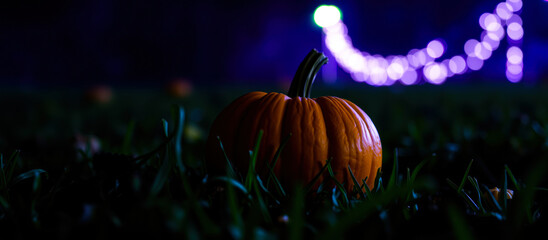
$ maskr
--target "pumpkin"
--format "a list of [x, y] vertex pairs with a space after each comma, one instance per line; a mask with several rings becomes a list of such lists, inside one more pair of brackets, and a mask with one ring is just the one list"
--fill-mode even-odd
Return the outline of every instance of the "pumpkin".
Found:
[[187, 97], [192, 93], [193, 87], [192, 83], [188, 80], [183, 78], [176, 78], [178, 79], [174, 79], [167, 83], [166, 89], [168, 94], [173, 97], [178, 98], [183, 98]]
[[[501, 189], [497, 188], [499, 187], [496, 187], [489, 189], [495, 199], [500, 202], [502, 199]], [[509, 189], [507, 189], [506, 198], [508, 199], [512, 199], [513, 197], [513, 190]], [[491, 199], [486, 191], [484, 194], [484, 198], [488, 199], [488, 201], [491, 201]]]
[[107, 85], [96, 85], [87, 90], [86, 93], [85, 98], [86, 96], [87, 101], [96, 104], [107, 104], [111, 101], [113, 97], [113, 93], [111, 87]]
[[[249, 165], [250, 151], [254, 146], [260, 130], [264, 133], [260, 145], [255, 170], [261, 177], [266, 177], [269, 172], [267, 164], [273, 165], [273, 171], [284, 188], [291, 189], [297, 183], [308, 184], [318, 175], [329, 158], [334, 175], [339, 182], [345, 184], [346, 190], [352, 190], [354, 183], [348, 166], [360, 184], [364, 178], [369, 188], [373, 188], [376, 175], [382, 164], [382, 150], [381, 143], [377, 130], [368, 115], [355, 104], [347, 100], [332, 96], [324, 96], [310, 99], [310, 91], [316, 75], [322, 65], [328, 62], [326, 56], [313, 49], [301, 63], [293, 80], [287, 95], [274, 92], [267, 93], [257, 91], [248, 93], [236, 99], [220, 112], [212, 124], [206, 144], [206, 166], [211, 174], [226, 174], [227, 156], [235, 170], [245, 174]], [[318, 188], [320, 183], [328, 176], [327, 170], [316, 181], [312, 188]], [[285, 142], [284, 146], [274, 166], [274, 158], [278, 149]]]

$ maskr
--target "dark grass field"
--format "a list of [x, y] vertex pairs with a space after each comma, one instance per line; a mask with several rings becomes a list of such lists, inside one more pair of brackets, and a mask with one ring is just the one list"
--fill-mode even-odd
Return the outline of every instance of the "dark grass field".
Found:
[[[333, 95], [348, 99], [362, 108], [375, 123], [383, 143], [383, 170], [375, 188], [347, 193], [338, 188], [323, 189], [315, 194], [297, 189], [290, 195], [280, 191], [272, 182], [246, 175], [218, 178], [209, 177], [203, 166], [204, 147], [210, 125], [216, 115], [236, 97], [253, 90], [286, 92], [275, 86], [238, 87], [232, 86], [196, 86], [190, 96], [179, 98], [170, 96], [161, 88], [114, 88], [112, 101], [102, 104], [85, 99], [85, 89], [0, 89], [1, 114], [0, 119], [0, 239], [24, 239], [47, 236], [58, 239], [140, 237], [198, 239], [208, 238], [249, 239], [356, 238], [457, 239], [487, 238], [510, 239], [533, 237], [547, 226], [548, 114], [548, 86], [499, 85], [459, 85], [374, 88], [361, 85], [341, 87], [320, 86], [313, 88], [312, 96]], [[513, 189], [513, 198], [494, 201], [487, 188]]]

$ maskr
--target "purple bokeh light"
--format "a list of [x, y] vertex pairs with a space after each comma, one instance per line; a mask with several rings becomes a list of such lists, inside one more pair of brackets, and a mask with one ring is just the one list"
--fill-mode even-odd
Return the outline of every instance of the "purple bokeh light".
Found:
[[508, 62], [510, 62], [512, 64], [521, 64], [523, 61], [523, 53], [521, 49], [515, 46], [511, 47], [507, 50], [507, 56]]
[[521, 25], [523, 24], [523, 20], [522, 19], [519, 15], [515, 14], [514, 14], [507, 20], [506, 21], [506, 25], [509, 25], [511, 23], [517, 23]]
[[474, 56], [482, 60], [485, 60], [489, 59], [492, 53], [492, 48], [488, 43], [484, 42], [480, 42], [476, 44], [474, 48]]
[[480, 36], [480, 40], [470, 39], [464, 43], [464, 56], [457, 55], [436, 62], [446, 51], [447, 47], [442, 39], [436, 39], [429, 42], [425, 48], [411, 50], [404, 56], [400, 55], [384, 57], [377, 54], [373, 56], [367, 52], [354, 48], [346, 27], [342, 21], [323, 28], [325, 35], [325, 43], [339, 64], [345, 71], [349, 72], [355, 81], [364, 82], [376, 86], [382, 86], [391, 85], [398, 81], [405, 85], [410, 85], [418, 83], [419, 77], [418, 73], [421, 71], [426, 81], [433, 84], [443, 84], [447, 78], [465, 73], [469, 70], [476, 71], [482, 68], [485, 60], [489, 59], [494, 51], [499, 48], [500, 42], [506, 35], [510, 44], [507, 54], [506, 76], [510, 82], [519, 82], [523, 75], [523, 52], [515, 44], [520, 44], [524, 34], [522, 26], [522, 20], [519, 14], [523, 4], [522, 0], [507, 0], [498, 4], [493, 13], [482, 13], [478, 22], [483, 31]]
[[498, 4], [495, 11], [496, 13], [501, 19], [506, 20], [510, 18], [513, 14], [513, 8], [509, 3], [505, 2], [502, 2]]
[[[498, 36], [492, 33], [484, 31], [481, 38], [482, 42], [489, 45], [493, 52], [495, 50], [499, 47], [500, 44], [500, 41], [502, 37], [499, 38]], [[504, 32], [503, 33], [504, 35]]]
[[432, 40], [432, 41], [428, 43], [426, 50], [428, 55], [433, 58], [438, 58], [442, 56], [445, 50], [445, 48], [443, 44], [438, 40]]
[[432, 62], [427, 65], [423, 68], [423, 72], [428, 82], [438, 85], [443, 83], [446, 80], [447, 76], [447, 71], [446, 67], [442, 64]]
[[478, 58], [474, 56], [471, 56], [469, 55], [466, 60], [467, 66], [470, 70], [472, 70], [476, 71], [482, 68], [483, 66], [484, 61], [483, 60]]
[[523, 28], [522, 27], [519, 23], [513, 22], [514, 23], [510, 23], [507, 27], [507, 34], [510, 39], [515, 40], [521, 40], [524, 34]]
[[414, 70], [408, 69], [410, 70], [405, 71], [403, 75], [402, 74], [401, 82], [405, 85], [410, 85], [415, 84], [418, 79], [418, 77], [417, 72], [413, 69]]
[[520, 11], [523, 5], [523, 2], [520, 0], [507, 0], [506, 3], [508, 3], [511, 7], [513, 12], [517, 12]]
[[474, 39], [469, 39], [464, 45], [464, 49], [465, 53], [469, 56], [474, 56], [475, 54], [475, 48], [479, 43], [478, 41]]
[[513, 64], [509, 62], [507, 62], [507, 71], [513, 74], [518, 74], [522, 72], [523, 70], [523, 66], [520, 62], [520, 64]]
[[497, 15], [489, 13], [484, 13], [480, 18], [480, 25], [484, 30], [491, 31], [496, 31], [503, 26], [501, 24], [501, 19]]
[[493, 31], [483, 31], [482, 34], [482, 39], [484, 36], [489, 38], [495, 41], [499, 41], [503, 39], [505, 34], [504, 28], [502, 27], [500, 27]]
[[457, 74], [461, 74], [465, 72], [467, 68], [467, 64], [465, 59], [461, 56], [455, 56], [451, 58], [449, 62], [449, 69], [452, 73]]
[[402, 60], [406, 58], [394, 57], [391, 62], [387, 69], [387, 74], [389, 78], [395, 81], [402, 78], [403, 75], [406, 70], [407, 66], [407, 60]]
[[523, 75], [523, 72], [519, 72], [518, 74], [514, 74], [510, 72], [507, 69], [506, 74], [506, 76], [509, 81], [513, 83], [517, 83], [518, 82], [522, 79]]

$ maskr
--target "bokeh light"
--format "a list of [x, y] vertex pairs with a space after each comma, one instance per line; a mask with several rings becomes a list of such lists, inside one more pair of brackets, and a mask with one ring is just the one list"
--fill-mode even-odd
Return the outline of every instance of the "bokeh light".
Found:
[[436, 63], [431, 63], [427, 65], [423, 68], [424, 75], [429, 82], [435, 84], [441, 84], [446, 80], [447, 74], [447, 70], [444, 65]]
[[411, 67], [417, 68], [421, 65], [420, 64], [418, 57], [415, 55], [419, 50], [417, 49], [413, 49], [409, 51], [406, 57], [407, 57], [408, 62]]
[[514, 74], [510, 72], [507, 69], [506, 74], [506, 76], [509, 81], [513, 83], [517, 83], [518, 82], [522, 79], [523, 75], [523, 73], [521, 72], [517, 73], [519, 74]]
[[464, 45], [464, 49], [465, 53], [469, 56], [474, 56], [475, 54], [475, 48], [479, 43], [478, 41], [474, 39], [469, 39]]
[[482, 38], [482, 43], [489, 45], [491, 51], [494, 51], [499, 47], [500, 43], [500, 39], [494, 39], [492, 38], [490, 33], [484, 32], [482, 34], [481, 40]]
[[341, 13], [339, 9], [335, 6], [331, 5], [321, 5], [315, 10], [314, 15], [314, 20], [317, 25], [323, 28], [328, 27], [334, 25], [341, 20]]
[[506, 25], [509, 25], [511, 23], [517, 23], [521, 25], [523, 24], [523, 20], [522, 19], [519, 15], [515, 14], [514, 14], [507, 20], [506, 21]]
[[443, 44], [438, 40], [432, 40], [432, 41], [428, 43], [427, 48], [426, 50], [428, 55], [433, 58], [438, 58], [442, 56], [445, 50], [445, 48]]
[[511, 7], [513, 12], [517, 12], [520, 11], [523, 5], [523, 2], [520, 0], [507, 0], [506, 3], [508, 3]]
[[492, 31], [483, 31], [482, 34], [482, 39], [485, 37], [487, 37], [495, 41], [499, 41], [503, 39], [505, 34], [504, 28], [502, 27], [498, 28], [496, 29], [498, 30]]
[[513, 74], [518, 74], [522, 72], [523, 70], [523, 66], [520, 62], [520, 64], [513, 64], [509, 62], [507, 62], [507, 71]]
[[449, 69], [452, 73], [457, 74], [463, 74], [467, 67], [466, 62], [466, 60], [461, 56], [455, 56], [451, 58], [449, 62]]
[[521, 64], [523, 61], [523, 53], [521, 49], [515, 46], [511, 47], [507, 50], [507, 56], [508, 62], [509, 62], [513, 64]]
[[522, 27], [519, 23], [513, 22], [508, 25], [507, 30], [508, 37], [513, 40], [519, 40], [523, 38], [524, 32]]
[[395, 80], [401, 79], [405, 70], [404, 71], [404, 67], [400, 61], [394, 61], [388, 66], [387, 70], [387, 74], [390, 79]]
[[488, 31], [497, 31], [499, 27], [500, 28], [502, 27], [501, 25], [501, 21], [499, 17], [497, 15], [489, 13], [484, 13], [480, 18], [480, 26], [484, 29]]
[[[355, 81], [364, 82], [376, 86], [382, 86], [391, 85], [398, 81], [405, 85], [417, 84], [421, 78], [433, 84], [441, 84], [454, 75], [465, 74], [468, 70], [475, 71], [479, 70], [484, 66], [484, 61], [490, 58], [495, 50], [500, 47], [500, 41], [507, 36], [508, 44], [506, 74], [509, 81], [514, 82], [520, 81], [523, 75], [523, 52], [516, 45], [521, 43], [523, 36], [522, 20], [519, 15], [523, 4], [521, 0], [508, 0], [499, 3], [492, 13], [487, 12], [480, 15], [478, 23], [483, 30], [479, 39], [470, 39], [465, 42], [463, 48], [465, 55], [457, 55], [444, 59], [440, 59], [446, 51], [447, 47], [443, 39], [435, 39], [429, 42], [425, 48], [416, 48], [411, 50], [405, 55], [394, 55], [386, 57], [377, 54], [373, 55], [367, 52], [356, 49], [353, 45], [345, 24], [340, 19], [340, 13], [334, 12], [339, 10], [335, 7], [331, 9], [332, 13], [328, 13], [327, 6], [322, 4], [315, 12], [315, 20], [318, 25], [323, 27], [325, 35], [325, 43], [341, 67], [350, 74]], [[420, 72], [425, 78], [419, 77]], [[323, 20], [325, 10], [325, 18], [330, 20]]]
[[418, 77], [417, 72], [413, 69], [405, 72], [404, 73], [401, 78], [401, 82], [405, 85], [410, 85], [415, 84], [418, 79]]
[[468, 68], [475, 71], [481, 69], [483, 65], [484, 61], [483, 60], [478, 58], [474, 56], [468, 56], [466, 61], [467, 65]]
[[474, 48], [474, 53], [473, 55], [482, 60], [486, 60], [487, 59], [491, 56], [492, 52], [492, 49], [490, 45], [484, 42], [480, 42], [479, 44], [478, 42]]
[[509, 19], [513, 14], [513, 9], [511, 5], [506, 2], [502, 2], [498, 4], [495, 11], [498, 16], [502, 19], [505, 20]]

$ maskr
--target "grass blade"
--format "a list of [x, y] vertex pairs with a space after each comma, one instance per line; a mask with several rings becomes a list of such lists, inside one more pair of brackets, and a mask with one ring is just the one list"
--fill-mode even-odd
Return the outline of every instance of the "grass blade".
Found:
[[507, 173], [510, 178], [510, 179], [514, 185], [515, 188], [518, 192], [520, 189], [520, 187], [516, 179], [512, 173], [509, 167], [505, 164], [504, 166]]
[[166, 153], [165, 153], [163, 162], [153, 183], [150, 191], [150, 195], [152, 196], [156, 196], [162, 189], [169, 176], [169, 174], [171, 170], [171, 162], [169, 156], [168, 150], [166, 148]]
[[[535, 220], [535, 216], [533, 215], [533, 211], [532, 207], [533, 207], [534, 198], [537, 187], [542, 181], [548, 169], [548, 162], [543, 160], [538, 161], [534, 166], [536, 166], [530, 170], [525, 181], [524, 187], [520, 193], [521, 197], [519, 198], [521, 202], [517, 204], [521, 209], [520, 214], [525, 213], [529, 223], [533, 223]], [[521, 221], [521, 217], [517, 219]]]
[[277, 150], [271, 162], [272, 169], [275, 165], [276, 167], [277, 162], [282, 151], [289, 140], [289, 138], [293, 135], [290, 133], [282, 142], [280, 146]]
[[447, 178], [446, 179], [447, 183], [454, 189], [458, 192], [456, 193], [459, 194], [472, 209], [476, 212], [480, 211], [479, 207], [478, 206], [467, 193], [466, 193], [461, 189], [459, 192], [459, 186], [457, 186], [454, 182]]
[[426, 163], [428, 161], [424, 160], [420, 162], [414, 169], [409, 180], [412, 184], [415, 181], [416, 177], [417, 176], [419, 172]]
[[45, 170], [41, 169], [33, 169], [19, 175], [15, 178], [11, 184], [14, 185], [26, 179], [28, 179], [36, 176], [36, 174], [46, 174], [47, 176], [47, 172]]
[[148, 159], [165, 149], [165, 148], [171, 141], [175, 135], [175, 134], [168, 135], [168, 131], [167, 127], [168, 123], [165, 119], [162, 119], [162, 121], [164, 132], [167, 138], [159, 145], [153, 150], [149, 152], [139, 156], [135, 157], [134, 160], [137, 163], [147, 162], [146, 161], [142, 161]]
[[130, 154], [131, 152], [131, 140], [133, 139], [133, 135], [135, 127], [135, 121], [133, 120], [131, 121], [130, 121], [127, 127], [122, 144], [122, 153], [125, 154]]
[[19, 159], [21, 150], [15, 150], [12, 154], [8, 160], [8, 162], [9, 166], [7, 171], [5, 172], [6, 176], [6, 178], [8, 181], [12, 178], [15, 167], [17, 164], [17, 159]]
[[387, 189], [390, 189], [397, 185], [398, 171], [398, 150], [399, 149], [395, 148], [394, 153], [394, 158], [393, 163], [392, 170], [387, 187]]
[[370, 191], [369, 187], [366, 182], [367, 178], [366, 176], [366, 179], [364, 179], [362, 180], [363, 184], [362, 186], [364, 187], [365, 193], [366, 194], [365, 199], [370, 198], [368, 199], [372, 199], [373, 198], [371, 190]]
[[345, 206], [349, 206], [350, 201], [349, 201], [346, 190], [345, 189], [341, 183], [337, 180], [330, 164], [328, 164], [327, 169], [331, 178], [331, 179], [336, 185], [336, 186], [340, 191], [342, 195], [345, 205]]
[[383, 190], [382, 177], [381, 178], [382, 173], [381, 168], [379, 168], [377, 169], [377, 173], [376, 175], [374, 187], [376, 187], [375, 191], [377, 192]]
[[263, 130], [259, 130], [259, 132], [255, 142], [254, 148], [250, 153], [250, 157], [249, 166], [244, 185], [247, 189], [252, 189], [253, 181], [255, 181], [255, 176], [254, 178], [255, 172], [255, 167], [258, 155], [260, 144], [263, 134]]
[[449, 185], [449, 186], [458, 191], [458, 186], [452, 181], [448, 178], [446, 178], [446, 180]]
[[326, 162], [326, 163], [322, 168], [308, 184], [304, 187], [305, 191], [305, 192], [309, 192], [312, 188], [319, 178], [325, 171], [330, 164], [330, 163], [332, 160], [332, 158], [329, 158]]
[[265, 189], [259, 176], [256, 176], [256, 180], [253, 184], [253, 189], [254, 189], [258, 204], [265, 221], [268, 223], [271, 223], [271, 217], [264, 199], [260, 190], [260, 186], [264, 189]]
[[232, 178], [236, 178], [237, 176], [237, 175], [227, 155], [221, 140], [219, 136], [217, 136], [221, 150], [225, 158], [227, 166], [226, 164], [226, 167], [227, 175]]
[[469, 163], [463, 177], [459, 186], [457, 190], [459, 192], [461, 192], [463, 188], [467, 178], [473, 162], [473, 158]]
[[267, 183], [267, 187], [269, 186], [269, 182], [268, 180], [273, 179], [274, 183], [275, 183], [275, 187], [277, 191], [280, 196], [285, 197], [286, 195], [285, 191], [284, 191], [283, 187], [279, 181], [277, 177], [273, 171], [273, 168], [269, 165], [271, 164], [266, 163], [267, 167], [269, 171], [269, 174], [268, 178]]
[[478, 200], [477, 200], [480, 210], [484, 213], [485, 213], [485, 209], [482, 203], [482, 196], [479, 184], [476, 178], [474, 178], [470, 176], [468, 176], [468, 178], [469, 182], [473, 185], [476, 190], [478, 196]]
[[34, 175], [33, 177], [34, 177], [33, 187], [32, 189], [34, 194], [37, 194], [40, 189], [42, 184], [41, 183], [41, 173], [45, 173], [44, 172], [38, 171], [33, 171]]
[[0, 154], [0, 189], [6, 192], [4, 193], [7, 194], [8, 184], [6, 177], [6, 175], [4, 171], [5, 165], [4, 166], [3, 156], [4, 155]]
[[33, 195], [31, 203], [31, 219], [33, 223], [36, 227], [40, 227], [40, 224], [38, 216], [39, 215], [36, 209], [36, 205], [37, 205], [39, 199], [38, 198], [40, 194], [41, 187], [42, 185], [41, 172], [37, 171], [34, 171], [34, 179], [32, 187], [33, 193]]
[[241, 191], [243, 195], [249, 196], [249, 192], [242, 183], [232, 178], [223, 176], [219, 176], [217, 177], [212, 178], [208, 181], [212, 182], [217, 181], [225, 182], [227, 185], [231, 185], [232, 188], [235, 188]]
[[[164, 130], [167, 138], [170, 140], [166, 145], [164, 159], [156, 177], [152, 185], [150, 192], [151, 196], [156, 196], [162, 189], [165, 183], [169, 177], [169, 175], [175, 163], [180, 171], [181, 177], [185, 171], [184, 166], [182, 162], [182, 153], [181, 142], [183, 130], [184, 118], [184, 110], [182, 107], [174, 106], [172, 110], [173, 110], [173, 115], [175, 115], [175, 119], [176, 123], [175, 128], [172, 134], [168, 136], [168, 122], [164, 119], [162, 119]], [[174, 153], [171, 153], [169, 146], [170, 141], [175, 140], [173, 148]], [[185, 178], [180, 180], [185, 181]]]
[[304, 213], [304, 203], [305, 201], [303, 192], [298, 190], [300, 189], [296, 186], [294, 193], [289, 217], [290, 221], [289, 228], [289, 239], [295, 239], [293, 240], [303, 239], [303, 229], [305, 224]]
[[135, 157], [134, 160], [137, 163], [141, 163], [155, 155], [166, 148], [167, 145], [169, 145], [174, 137], [178, 136], [182, 136], [182, 132], [178, 132], [181, 130], [182, 131], [183, 124], [184, 118], [184, 112], [182, 108], [179, 108], [179, 114], [176, 122], [180, 124], [176, 124], [175, 128], [173, 133], [171, 134], [168, 133], [168, 122], [164, 119], [162, 119], [162, 123], [164, 132], [166, 139], [158, 146], [153, 150], [149, 152], [139, 156]]
[[168, 124], [169, 125], [167, 121], [168, 120], [162, 119], [162, 126], [164, 131], [164, 135], [167, 137], [169, 137], [169, 131], [168, 126], [169, 128]]
[[4, 213], [8, 212], [8, 211], [10, 207], [9, 203], [8, 202], [4, 197], [0, 196], [0, 208], [1, 206], [0, 210], [3, 210]]
[[282, 142], [280, 146], [277, 150], [271, 162], [271, 164], [268, 163], [266, 164], [268, 168], [269, 172], [269, 176], [268, 176], [266, 184], [268, 188], [271, 179], [274, 179], [274, 181], [279, 192], [282, 196], [286, 195], [284, 190], [276, 176], [273, 171], [274, 166], [275, 167], [283, 149], [289, 140], [292, 134], [290, 133]]
[[507, 212], [507, 172], [508, 171], [504, 170], [504, 179], [502, 192], [498, 196], [502, 198], [502, 206], [503, 214], [506, 218]]
[[407, 180], [408, 185], [411, 181], [411, 175], [410, 168], [405, 169], [407, 170], [406, 172]]
[[378, 194], [376, 198], [372, 199], [369, 201], [363, 201], [354, 206], [351, 211], [347, 211], [341, 216], [337, 220], [331, 227], [327, 228], [323, 231], [318, 234], [318, 239], [339, 239], [343, 237], [342, 234], [346, 233], [349, 229], [353, 227], [369, 217], [373, 214], [378, 212], [380, 208], [387, 205], [399, 198], [404, 196], [405, 192], [397, 186], [391, 191], [387, 191], [382, 194]]
[[176, 164], [181, 175], [185, 172], [185, 165], [183, 164], [182, 155], [182, 142], [184, 126], [185, 114], [185, 112], [183, 108], [179, 106], [174, 106], [173, 109], [173, 113], [176, 117], [176, 122], [177, 124], [174, 131], [174, 147], [173, 145]]
[[10, 184], [15, 167], [17, 164], [16, 158], [19, 157], [20, 151], [21, 150], [15, 150], [10, 156], [8, 160], [5, 162], [2, 154], [0, 154], [0, 187], [4, 192], [5, 196], [7, 196], [8, 192], [8, 187]]
[[361, 189], [360, 184], [357, 180], [351, 169], [350, 165], [347, 166], [347, 167], [349, 171], [351, 177], [354, 183], [354, 189], [359, 193], [363, 200], [364, 198], [365, 200], [365, 195], [363, 191]]
[[450, 222], [456, 237], [456, 239], [463, 240], [470, 240], [474, 239], [474, 235], [471, 231], [469, 226], [466, 222], [465, 216], [461, 213], [454, 204], [450, 204], [447, 209]]
[[487, 193], [487, 194], [491, 200], [491, 201], [495, 207], [499, 212], [502, 212], [502, 209], [499, 203], [498, 204], [498, 199], [495, 198], [493, 194], [488, 187], [484, 185], [485, 186], [483, 186], [485, 190]]
[[231, 178], [220, 177], [216, 180], [226, 181], [227, 193], [227, 202], [229, 214], [235, 227], [231, 229], [231, 234], [238, 236], [242, 236], [244, 231], [244, 226], [242, 218], [241, 209], [238, 203], [238, 199], [234, 187], [238, 188], [241, 191], [247, 196], [249, 196], [248, 192], [243, 185], [239, 182]]

